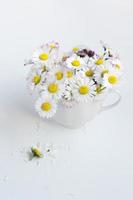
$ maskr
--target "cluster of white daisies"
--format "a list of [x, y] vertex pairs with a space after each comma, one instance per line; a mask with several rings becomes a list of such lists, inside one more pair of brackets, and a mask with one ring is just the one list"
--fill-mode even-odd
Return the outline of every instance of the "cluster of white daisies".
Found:
[[91, 100], [97, 100], [105, 95], [110, 88], [114, 88], [119, 84], [122, 70], [122, 66], [118, 55], [112, 52], [112, 50], [103, 44], [103, 53], [99, 54], [84, 46], [77, 46], [73, 48], [70, 52], [65, 53], [61, 55], [59, 51], [59, 44], [56, 42], [51, 42], [43, 45], [34, 52], [30, 60], [26, 64], [31, 66], [30, 72], [27, 79], [28, 83], [28, 87], [32, 93], [37, 93], [38, 98], [35, 104], [36, 110], [42, 118], [49, 118], [53, 116], [56, 112], [59, 102], [63, 104], [68, 107], [72, 106], [74, 102], [81, 103], [85, 103]]

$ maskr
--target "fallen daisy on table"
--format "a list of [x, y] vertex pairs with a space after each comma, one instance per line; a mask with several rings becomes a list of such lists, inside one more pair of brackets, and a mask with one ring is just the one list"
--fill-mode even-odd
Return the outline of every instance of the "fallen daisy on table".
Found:
[[42, 152], [40, 151], [41, 150], [35, 147], [33, 147], [32, 146], [31, 151], [33, 155], [33, 157], [35, 157], [42, 158], [43, 156]]
[[51, 144], [49, 144], [41, 145], [41, 147], [40, 147], [40, 143], [35, 146], [31, 147], [30, 152], [28, 152], [29, 159], [30, 161], [34, 159], [32, 158], [39, 158], [50, 159], [54, 159], [56, 155], [56, 149], [55, 145]]
[[35, 108], [41, 118], [49, 118], [53, 117], [61, 104], [68, 109], [77, 104], [86, 103], [90, 101], [96, 101], [101, 98], [105, 96], [111, 88], [115, 90], [121, 81], [123, 66], [118, 55], [111, 50], [108, 46], [102, 43], [103, 50], [99, 53], [87, 47], [82, 45], [71, 48], [71, 51], [62, 54], [59, 50], [59, 46], [58, 42], [52, 41], [52, 42], [41, 45], [33, 54], [27, 63], [31, 68], [27, 79], [28, 87], [32, 93], [37, 94], [37, 99], [35, 104]]

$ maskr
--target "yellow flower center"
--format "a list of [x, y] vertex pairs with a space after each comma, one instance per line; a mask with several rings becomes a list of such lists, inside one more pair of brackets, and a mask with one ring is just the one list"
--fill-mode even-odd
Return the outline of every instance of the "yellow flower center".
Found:
[[119, 64], [116, 64], [115, 66], [119, 71], [120, 69], [121, 68]]
[[79, 67], [80, 65], [80, 61], [78, 60], [74, 60], [74, 62], [73, 60], [71, 64], [75, 67]]
[[32, 147], [31, 150], [33, 154], [33, 156], [41, 158], [39, 157], [43, 157], [43, 155], [39, 149]]
[[41, 80], [41, 77], [38, 75], [34, 76], [34, 77], [32, 81], [35, 85], [39, 84]]
[[73, 72], [71, 71], [67, 71], [67, 78], [71, 78], [73, 76]]
[[61, 80], [63, 77], [63, 73], [60, 71], [58, 71], [55, 75], [57, 80]]
[[101, 59], [99, 59], [94, 63], [97, 65], [102, 65], [104, 62], [104, 60], [100, 58]]
[[47, 53], [43, 53], [39, 55], [39, 59], [43, 61], [44, 61], [48, 60], [49, 56]]
[[75, 52], [76, 52], [80, 49], [78, 47], [74, 47], [73, 50]]
[[50, 44], [50, 48], [52, 49], [56, 48], [56, 45], [54, 44]]
[[48, 87], [48, 91], [51, 93], [56, 93], [58, 90], [58, 85], [55, 83], [51, 83]]
[[90, 93], [89, 92], [89, 87], [84, 85], [85, 86], [81, 86], [79, 89], [79, 93], [83, 95]]
[[108, 78], [108, 82], [111, 84], [117, 84], [118, 80], [118, 78], [114, 75], [110, 75]]
[[94, 73], [93, 72], [91, 69], [89, 71], [88, 69], [85, 73], [86, 76], [88, 77], [92, 77]]
[[105, 69], [106, 70], [103, 70], [101, 75], [104, 76], [104, 75], [109, 73], [109, 70]]
[[48, 111], [51, 110], [51, 106], [52, 107], [50, 103], [49, 102], [45, 102], [41, 105], [41, 109], [44, 111]]

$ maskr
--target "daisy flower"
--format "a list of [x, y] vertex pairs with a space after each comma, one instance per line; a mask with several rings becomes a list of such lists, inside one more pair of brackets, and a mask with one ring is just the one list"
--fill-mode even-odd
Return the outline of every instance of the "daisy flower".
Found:
[[95, 66], [95, 67], [104, 66], [106, 63], [110, 58], [110, 54], [106, 52], [106, 50], [104, 50], [104, 52], [101, 54], [95, 54], [95, 55], [91, 61]]
[[47, 45], [43, 45], [34, 52], [31, 60], [32, 60], [33, 63], [40, 63], [44, 64], [48, 67], [50, 68], [53, 63], [55, 63], [56, 59], [57, 61], [58, 55], [58, 48], [57, 50], [56, 46], [52, 48], [52, 43], [50, 48], [50, 44], [45, 44]]
[[56, 81], [53, 82], [52, 80], [51, 82], [47, 82], [43, 89], [43, 94], [44, 96], [47, 95], [52, 97], [58, 100], [60, 99], [63, 94], [64, 90], [64, 85]]
[[108, 73], [105, 73], [103, 77], [103, 81], [102, 82], [103, 86], [108, 87], [106, 88], [111, 88], [117, 86], [119, 83], [120, 77], [118, 73], [117, 74], [116, 70], [113, 70]]
[[57, 42], [51, 41], [53, 42], [51, 42], [48, 44], [50, 49], [59, 49], [59, 43]]
[[46, 96], [41, 96], [41, 98], [40, 96], [36, 102], [35, 107], [35, 108], [38, 113], [40, 116], [40, 117], [45, 118], [50, 118], [55, 114], [57, 109], [57, 105], [55, 101], [49, 96], [50, 97]]
[[64, 80], [64, 73], [63, 68], [59, 65], [57, 65], [53, 67], [49, 72], [47, 77], [48, 81], [51, 80], [49, 81], [54, 80], [52, 81], [56, 80], [58, 82], [59, 80], [59, 82]]
[[42, 158], [43, 156], [42, 152], [40, 151], [41, 150], [35, 147], [31, 147], [31, 150], [33, 158], [35, 157], [38, 158]]
[[83, 79], [79, 77], [78, 79], [73, 80], [71, 85], [72, 89], [73, 97], [76, 101], [81, 102], [86, 102], [91, 99], [94, 95], [95, 97], [95, 86], [93, 81], [88, 79]]
[[66, 68], [65, 67], [64, 72], [65, 80], [68, 81], [66, 80], [71, 80], [74, 76], [75, 74], [73, 70]]
[[102, 81], [102, 79], [104, 75], [109, 73], [112, 69], [112, 67], [110, 63], [106, 64], [108, 65], [103, 65], [95, 68], [94, 73], [94, 78], [96, 82], [100, 84]]
[[79, 70], [77, 69], [82, 69], [82, 68], [86, 66], [84, 65], [86, 65], [84, 60], [75, 54], [70, 57], [66, 59], [65, 64], [67, 68], [71, 69], [75, 70], [73, 69]]
[[115, 69], [119, 72], [121, 72], [123, 70], [123, 66], [120, 60], [119, 59], [115, 59], [115, 58], [111, 60], [112, 66], [113, 68], [114, 66], [114, 70]]
[[34, 52], [32, 57], [32, 61], [36, 63], [37, 62], [44, 64], [47, 64], [50, 56], [49, 51], [47, 48], [43, 49], [44, 48], [40, 48], [38, 49]]
[[94, 70], [95, 70], [94, 66], [90, 65], [87, 65], [81, 72], [80, 70], [81, 76], [82, 76], [86, 78], [92, 79], [94, 75]]
[[[46, 47], [47, 47], [49, 51], [50, 57], [53, 61], [54, 62], [58, 60], [59, 52], [59, 43], [54, 41], [51, 42], [50, 41], [47, 45], [46, 43]], [[45, 49], [45, 44], [43, 48]]]
[[42, 88], [42, 83], [43, 81], [42, 76], [40, 72], [41, 71], [39, 71], [36, 69], [34, 69], [32, 68], [27, 78], [28, 83], [28, 87], [31, 92], [35, 90], [39, 92]]
[[93, 78], [94, 72], [94, 70], [90, 68], [87, 69], [87, 67], [84, 71], [86, 77]]
[[100, 66], [104, 64], [104, 60], [105, 61], [103, 57], [96, 56], [95, 61], [94, 59], [94, 63], [96, 66]]
[[54, 41], [47, 43], [43, 45], [42, 44], [42, 48], [46, 48], [46, 47], [50, 50], [48, 51], [54, 50], [58, 50], [59, 48], [59, 43]]

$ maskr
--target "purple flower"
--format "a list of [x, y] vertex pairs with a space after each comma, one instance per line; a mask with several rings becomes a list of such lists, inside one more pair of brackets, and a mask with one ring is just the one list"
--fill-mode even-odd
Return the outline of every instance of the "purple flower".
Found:
[[85, 57], [86, 55], [86, 53], [82, 50], [80, 51], [79, 52], [78, 50], [77, 55], [81, 57]]
[[95, 52], [91, 50], [90, 49], [87, 53], [87, 54], [89, 57], [93, 57], [95, 54]]
[[95, 53], [94, 51], [85, 49], [83, 49], [79, 51], [78, 50], [77, 55], [81, 57], [85, 57], [86, 55], [90, 57], [93, 57]]

